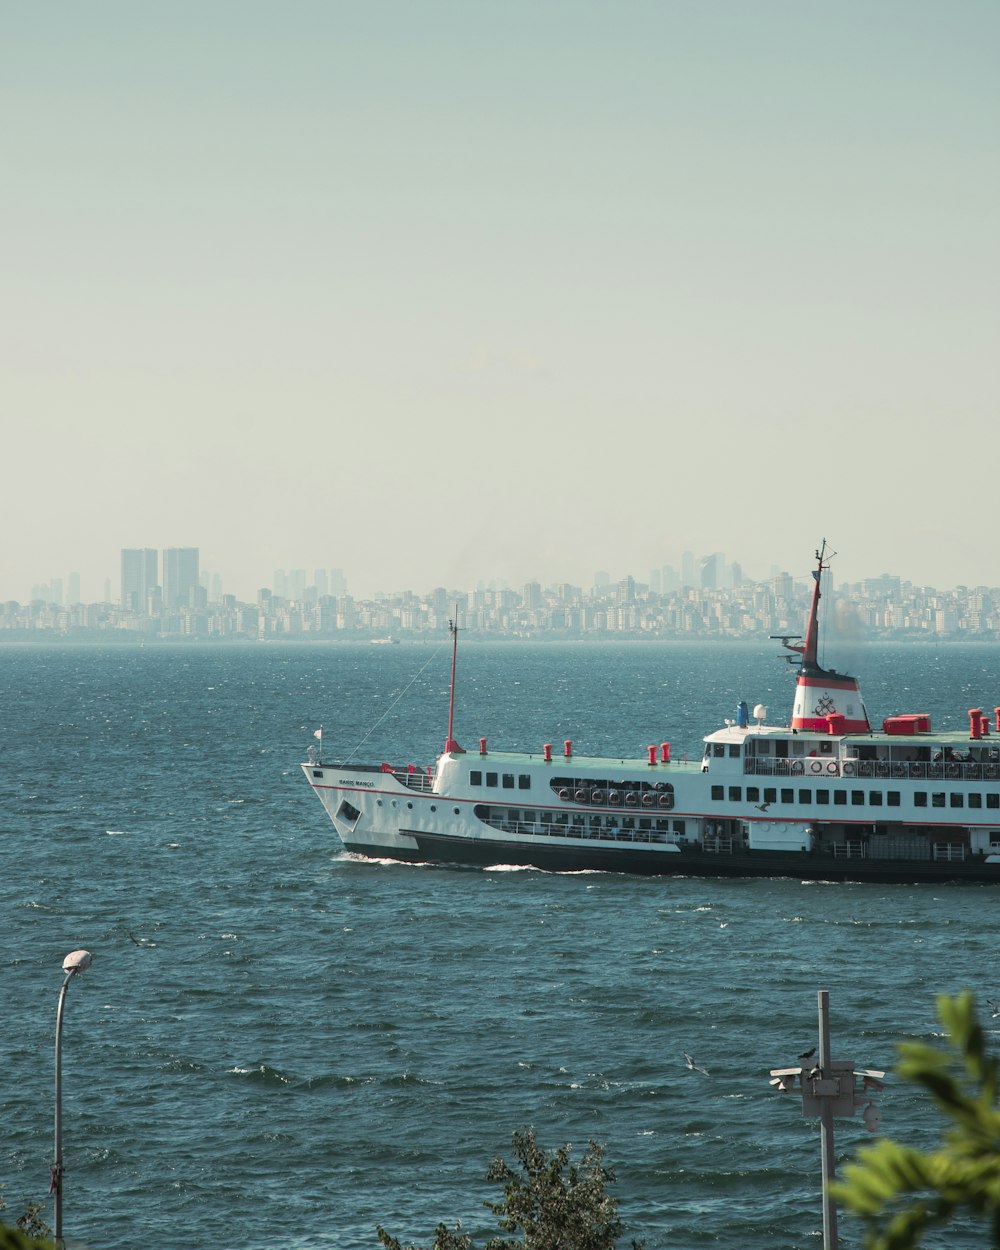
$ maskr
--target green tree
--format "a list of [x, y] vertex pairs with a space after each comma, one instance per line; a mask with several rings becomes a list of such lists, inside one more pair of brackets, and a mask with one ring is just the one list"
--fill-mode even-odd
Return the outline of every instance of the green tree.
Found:
[[[503, 1198], [496, 1202], [487, 1201], [483, 1204], [497, 1217], [501, 1233], [515, 1236], [495, 1236], [486, 1243], [485, 1250], [613, 1250], [623, 1230], [616, 1197], [607, 1192], [616, 1179], [613, 1171], [603, 1165], [603, 1147], [591, 1141], [579, 1164], [572, 1161], [570, 1144], [548, 1153], [538, 1146], [533, 1129], [523, 1128], [512, 1134], [513, 1164], [498, 1156], [487, 1170], [486, 1179], [503, 1185]], [[440, 1222], [435, 1229], [432, 1250], [472, 1250], [472, 1239], [457, 1223], [453, 1230]], [[385, 1250], [404, 1250], [400, 1242], [378, 1225], [377, 1234]], [[632, 1242], [633, 1250], [640, 1250], [641, 1243]]]
[[991, 1250], [1000, 1250], [1000, 1111], [997, 1106], [998, 1060], [987, 1052], [984, 1032], [977, 1020], [972, 994], [966, 992], [958, 996], [938, 998], [938, 1013], [948, 1036], [948, 1050], [913, 1042], [900, 1043], [897, 1071], [902, 1079], [924, 1087], [947, 1120], [940, 1148], [925, 1153], [889, 1139], [859, 1151], [857, 1162], [846, 1167], [844, 1181], [835, 1186], [836, 1197], [847, 1207], [863, 1216], [868, 1226], [866, 1244], [870, 1250], [910, 1250], [921, 1245], [927, 1230], [945, 1225], [956, 1215], [963, 1212], [983, 1221]]

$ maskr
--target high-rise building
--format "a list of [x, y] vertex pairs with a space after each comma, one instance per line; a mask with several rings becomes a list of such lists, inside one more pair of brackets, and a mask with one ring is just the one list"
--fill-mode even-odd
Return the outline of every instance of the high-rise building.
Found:
[[145, 613], [147, 609], [148, 596], [158, 584], [157, 569], [158, 559], [156, 549], [121, 549], [121, 606], [127, 610]]
[[163, 550], [163, 606], [167, 612], [192, 605], [192, 591], [200, 589], [199, 568], [199, 548], [172, 548]]

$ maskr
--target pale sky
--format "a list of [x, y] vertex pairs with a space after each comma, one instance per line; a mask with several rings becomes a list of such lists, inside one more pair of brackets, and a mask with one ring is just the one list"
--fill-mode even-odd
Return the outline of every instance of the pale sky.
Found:
[[994, 0], [685, 0], [208, 0], [6, 3], [0, 17], [3, 459], [0, 475], [0, 599], [28, 600], [31, 586], [78, 571], [85, 602], [117, 589], [121, 547], [196, 546], [227, 592], [250, 599], [276, 568], [342, 567], [352, 593], [535, 580], [591, 586], [594, 570], [641, 579], [687, 550], [738, 559], [750, 576], [806, 571], [824, 535], [837, 551], [837, 581], [890, 572], [933, 585], [1000, 584], [995, 515], [1000, 488], [1000, 5]]

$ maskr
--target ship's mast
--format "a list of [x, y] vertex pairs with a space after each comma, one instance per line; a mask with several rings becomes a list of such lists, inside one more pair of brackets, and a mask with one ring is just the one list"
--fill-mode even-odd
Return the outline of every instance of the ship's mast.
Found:
[[803, 671], [818, 669], [818, 607], [821, 596], [821, 580], [823, 572], [829, 569], [829, 563], [824, 563], [826, 541], [824, 537], [820, 549], [815, 552], [817, 565], [813, 573], [814, 585], [805, 641], [801, 649]]
[[784, 647], [791, 653], [787, 658], [791, 664], [798, 663], [795, 699], [790, 723], [793, 732], [846, 733], [870, 732], [870, 725], [857, 678], [822, 668], [818, 662], [819, 637], [818, 614], [822, 573], [831, 567], [826, 559], [827, 544], [825, 538], [816, 554], [816, 568], [813, 572], [814, 584], [805, 640], [797, 641], [791, 636], [778, 636]]
[[448, 732], [445, 747], [445, 753], [465, 753], [454, 737], [453, 731], [455, 685], [455, 678], [457, 658], [457, 646], [458, 630], [456, 605], [456, 619], [448, 622], [453, 641], [453, 649], [451, 669], [449, 706]]

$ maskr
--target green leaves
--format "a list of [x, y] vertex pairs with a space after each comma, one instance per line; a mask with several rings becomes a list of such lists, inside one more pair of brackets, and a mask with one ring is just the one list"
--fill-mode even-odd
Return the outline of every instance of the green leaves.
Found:
[[[497, 1236], [487, 1242], [484, 1250], [613, 1250], [622, 1231], [617, 1200], [606, 1189], [616, 1180], [613, 1172], [603, 1166], [603, 1148], [591, 1141], [579, 1164], [573, 1162], [569, 1144], [547, 1153], [538, 1146], [533, 1129], [519, 1129], [512, 1137], [514, 1164], [498, 1156], [490, 1165], [485, 1179], [503, 1185], [503, 1199], [483, 1203], [497, 1218], [501, 1232], [516, 1236]], [[438, 1223], [432, 1250], [471, 1250], [471, 1239], [457, 1223], [454, 1230]], [[377, 1226], [378, 1238], [386, 1250], [404, 1250], [399, 1241]], [[642, 1248], [633, 1241], [635, 1250]]]
[[966, 992], [953, 998], [940, 997], [937, 1011], [950, 1041], [947, 1051], [912, 1041], [900, 1044], [899, 1077], [925, 1088], [946, 1119], [941, 1148], [924, 1153], [888, 1139], [858, 1152], [858, 1161], [846, 1168], [844, 1181], [834, 1186], [836, 1199], [866, 1219], [868, 1250], [916, 1250], [929, 1228], [942, 1226], [961, 1211], [985, 1220], [990, 1246], [1000, 1250], [1000, 1110], [996, 1107], [998, 1062], [987, 1050], [985, 1033], [977, 1021], [972, 994]]

